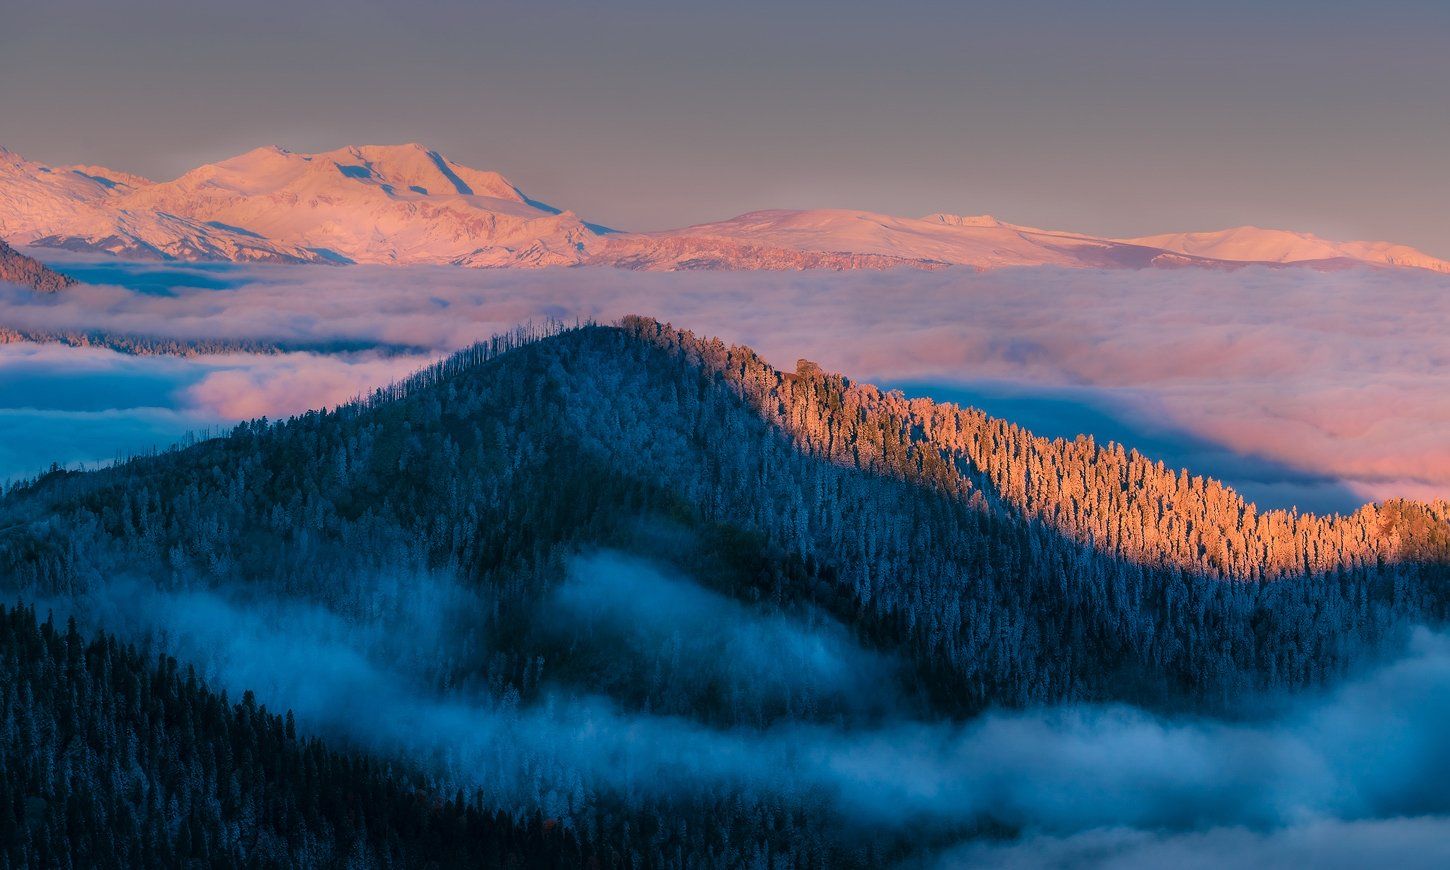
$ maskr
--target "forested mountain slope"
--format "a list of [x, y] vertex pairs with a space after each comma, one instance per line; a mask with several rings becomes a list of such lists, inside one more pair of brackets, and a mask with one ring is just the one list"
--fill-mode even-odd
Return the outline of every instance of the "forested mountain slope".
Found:
[[54, 476], [8, 497], [0, 517], [0, 569], [26, 588], [49, 591], [83, 588], [122, 566], [183, 585], [241, 581], [324, 587], [350, 572], [402, 565], [453, 570], [525, 602], [564, 551], [620, 536], [627, 516], [671, 515], [742, 531], [771, 569], [762, 581], [776, 598], [821, 600], [862, 633], [910, 654], [964, 710], [985, 704], [1120, 695], [1124, 667], [1167, 694], [1226, 696], [1251, 686], [1309, 684], [1404, 617], [1439, 618], [1444, 606], [1446, 505], [1391, 504], [1331, 518], [1256, 511], [1223, 487], [1087, 441], [1049, 441], [977, 412], [884, 393], [803, 364], [796, 373], [777, 372], [752, 352], [634, 319], [620, 328], [595, 327], [477, 347], [364, 403], [275, 425], [244, 424], [229, 438], [94, 474]]
[[825, 372], [803, 360], [794, 374], [776, 372], [749, 350], [640, 326], [658, 340], [734, 381], [760, 414], [794, 436], [798, 443], [834, 461], [929, 483], [1037, 519], [1080, 542], [1137, 563], [1174, 567], [1214, 577], [1243, 579], [1315, 574], [1446, 554], [1450, 503], [1421, 504], [1402, 501], [1366, 506], [1350, 516], [1319, 516], [1279, 510], [1261, 512], [1219, 481], [1168, 468], [1116, 443], [1100, 448], [1089, 435], [1072, 440], [1040, 438], [1021, 427], [978, 411], [921, 399], [911, 400]]
[[6, 727], [0, 758], [0, 863], [7, 867], [314, 866], [578, 866], [589, 859], [572, 837], [536, 818], [519, 825], [463, 799], [439, 799], [426, 781], [364, 757], [337, 753], [316, 739], [297, 738], [292, 717], [270, 713], [249, 694], [235, 704], [199, 685], [194, 671], [165, 656], [149, 659], [105, 634], [87, 642], [72, 624], [65, 630], [37, 622], [33, 610], [0, 607], [0, 720]]
[[[90, 473], [54, 472], [0, 499], [0, 580], [9, 596], [67, 602], [102, 621], [128, 603], [157, 629], [220, 602], [265, 623], [309, 607], [301, 624], [372, 644], [411, 687], [472, 704], [487, 721], [534, 723], [566, 699], [603, 698], [613, 714], [708, 730], [855, 727], [888, 716], [963, 717], [990, 707], [1081, 700], [1121, 700], [1165, 710], [1227, 710], [1257, 692], [1317, 686], [1402, 639], [1411, 625], [1446, 618], [1447, 506], [1398, 503], [1331, 518], [1255, 511], [1230, 491], [1113, 448], [1042, 438], [977, 412], [881, 392], [805, 363], [779, 372], [750, 351], [634, 317], [617, 326], [515, 333], [474, 347], [364, 401], [279, 422], [244, 423], [228, 436]], [[651, 864], [733, 866], [745, 860], [877, 865], [903, 853], [899, 833], [865, 828], [859, 818], [815, 811], [810, 783], [769, 791], [697, 775], [693, 789], [665, 788], [660, 772], [626, 776], [629, 786], [568, 754], [567, 735], [601, 729], [598, 711], [556, 733], [532, 723], [452, 773], [485, 776], [478, 801], [523, 820], [543, 806], [583, 839]], [[934, 831], [910, 828], [915, 849]]]

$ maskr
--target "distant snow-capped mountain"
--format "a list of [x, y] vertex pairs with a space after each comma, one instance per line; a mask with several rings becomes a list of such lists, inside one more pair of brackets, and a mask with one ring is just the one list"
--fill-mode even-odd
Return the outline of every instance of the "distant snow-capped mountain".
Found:
[[1248, 226], [1243, 226], [1219, 231], [1163, 234], [1123, 240], [1130, 243], [1145, 245], [1197, 256], [1226, 260], [1298, 264], [1369, 264], [1426, 269], [1441, 272], [1450, 272], [1450, 263], [1410, 247], [1387, 242], [1350, 241], [1338, 242], [1323, 239], [1313, 234]]
[[[502, 176], [457, 165], [420, 145], [351, 147], [318, 154], [301, 154], [270, 146], [193, 170], [170, 182], [105, 186], [19, 159], [1, 167], [0, 186], [25, 192], [15, 199], [9, 231], [25, 242], [39, 246], [169, 259], [409, 264], [452, 263], [475, 266], [570, 265], [583, 260], [583, 241], [599, 236], [576, 216], [530, 200]], [[36, 180], [64, 176], [65, 185], [38, 186]]]
[[1048, 231], [1004, 223], [988, 216], [964, 216], [939, 214], [917, 219], [844, 209], [768, 210], [748, 213], [726, 221], [653, 234], [651, 238], [675, 240], [727, 240], [783, 250], [892, 260], [887, 265], [907, 264], [928, 267], [960, 265], [986, 269], [1014, 266], [1117, 267], [1172, 266], [1211, 263], [1159, 249], [1072, 233]]
[[530, 200], [503, 176], [458, 165], [420, 145], [350, 147], [318, 154], [297, 154], [275, 147], [261, 148], [219, 163], [202, 166], [173, 181], [142, 189], [127, 199], [129, 208], [174, 214], [244, 230], [256, 235], [312, 251], [323, 258], [364, 263], [454, 263], [477, 266], [538, 265], [573, 265], [584, 259], [584, 243], [598, 235], [576, 216]]
[[934, 214], [919, 219], [840, 209], [756, 211], [723, 221], [652, 233], [617, 233], [530, 198], [504, 176], [463, 166], [420, 144], [350, 147], [310, 155], [269, 146], [195, 169], [172, 181], [156, 183], [134, 175], [92, 166], [49, 167], [0, 149], [0, 232], [19, 244], [140, 258], [297, 263], [449, 264], [476, 268], [602, 265], [641, 270], [765, 270], [1049, 266], [1098, 268], [1231, 267], [1252, 263], [1330, 267], [1346, 264], [1423, 268], [1450, 273], [1450, 264], [1408, 247], [1376, 242], [1330, 242], [1305, 234], [1254, 228], [1118, 239], [1014, 225], [989, 216]]
[[151, 184], [149, 180], [137, 176], [92, 166], [52, 167], [26, 159], [11, 151], [0, 147], [0, 235], [15, 244], [29, 244], [38, 238], [50, 235], [78, 220], [91, 219], [110, 212], [110, 204], [128, 193]]

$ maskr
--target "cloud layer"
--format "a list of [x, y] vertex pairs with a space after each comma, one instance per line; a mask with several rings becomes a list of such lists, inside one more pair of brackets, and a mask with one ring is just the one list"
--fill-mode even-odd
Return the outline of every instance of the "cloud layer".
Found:
[[[88, 263], [90, 278], [117, 281], [45, 297], [0, 287], [0, 324], [37, 329], [81, 329], [190, 338], [264, 339], [297, 342], [358, 341], [449, 350], [527, 320], [612, 318], [639, 312], [755, 347], [779, 365], [807, 356], [859, 379], [907, 385], [923, 394], [980, 394], [985, 387], [1011, 398], [1069, 393], [1076, 404], [1108, 410], [1129, 434], [1167, 439], [1169, 460], [1185, 437], [1218, 451], [1224, 476], [1269, 503], [1302, 498], [1331, 504], [1392, 496], [1450, 496], [1450, 337], [1450, 277], [1408, 270], [1083, 271], [1053, 269], [866, 273], [632, 273], [603, 270], [496, 272], [445, 268], [165, 267]], [[319, 356], [220, 377], [192, 399], [220, 416], [289, 412], [389, 378], [406, 364]], [[1183, 448], [1185, 462], [1205, 451]]]
[[377, 386], [405, 376], [433, 359], [433, 355], [385, 355], [369, 352], [328, 355], [312, 353], [215, 355], [184, 358], [169, 356], [135, 357], [100, 348], [21, 343], [0, 346], [0, 420], [6, 437], [0, 439], [0, 483], [40, 472], [55, 462], [67, 466], [98, 464], [171, 444], [188, 435], [222, 432], [235, 421], [261, 416], [275, 417], [343, 403]]

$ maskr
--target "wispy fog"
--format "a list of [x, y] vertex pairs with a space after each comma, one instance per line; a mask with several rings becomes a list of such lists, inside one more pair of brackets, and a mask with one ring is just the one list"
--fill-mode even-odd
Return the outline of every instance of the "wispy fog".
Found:
[[[489, 602], [441, 577], [365, 581], [377, 605], [328, 607], [314, 601], [258, 599], [255, 591], [165, 592], [138, 582], [98, 589], [76, 607], [83, 616], [133, 638], [158, 636], [220, 688], [254, 691], [272, 709], [293, 708], [303, 728], [388, 754], [406, 756], [508, 807], [539, 807], [571, 824], [584, 823], [594, 802], [682, 800], [729, 791], [768, 801], [803, 802], [865, 836], [906, 832], [943, 861], [968, 864], [1154, 867], [1189, 852], [1233, 857], [1237, 863], [1292, 863], [1321, 856], [1347, 865], [1389, 843], [1411, 855], [1443, 855], [1444, 847], [1416, 850], [1447, 830], [1450, 796], [1450, 636], [1420, 630], [1401, 657], [1315, 696], [1277, 699], [1260, 720], [1233, 721], [1161, 716], [1130, 707], [1085, 705], [993, 713], [962, 723], [926, 721], [906, 711], [862, 723], [716, 727], [633, 708], [583, 685], [553, 682], [556, 662], [540, 662], [546, 689], [536, 703], [472, 688], [438, 671], [469, 634], [468, 624]], [[636, 560], [606, 554], [579, 561], [558, 594], [541, 604], [551, 621], [583, 634], [602, 620], [626, 627], [614, 655], [658, 665], [671, 659], [660, 618], [676, 619], [692, 637], [680, 647], [685, 658], [705, 650], [732, 651], [709, 667], [679, 670], [703, 682], [770, 686], [793, 679], [821, 681], [892, 705], [890, 680], [863, 679], [840, 666], [874, 659], [827, 624], [807, 624], [728, 600]], [[966, 835], [986, 821], [1009, 839], [983, 842]], [[635, 621], [653, 645], [639, 645], [629, 635]], [[705, 606], [723, 606], [722, 619], [708, 619]]]
[[[861, 379], [910, 386], [914, 393], [966, 396], [989, 383], [997, 396], [1025, 399], [1067, 389], [1077, 404], [1112, 410], [1113, 419], [1158, 455], [1215, 457], [1213, 469], [1265, 504], [1339, 508], [1369, 497], [1450, 495], [1450, 454], [1443, 435], [1450, 423], [1450, 277], [1409, 270], [1314, 271], [1289, 269], [1097, 271], [1036, 268], [988, 272], [728, 273], [639, 274], [608, 270], [486, 271], [438, 268], [129, 265], [91, 260], [81, 265], [85, 278], [116, 281], [46, 296], [0, 287], [0, 325], [41, 329], [88, 329], [194, 338], [252, 338], [289, 341], [352, 340], [448, 350], [531, 319], [615, 318], [627, 313], [649, 314], [701, 332], [752, 345], [780, 365], [805, 356]], [[407, 367], [400, 360], [309, 358], [241, 366], [187, 397], [198, 408], [226, 418], [332, 402], [365, 383], [377, 384]]]
[[1450, 865], [1450, 819], [1440, 816], [1360, 821], [1317, 820], [1266, 832], [1233, 827], [1186, 833], [1159, 833], [1117, 828], [1097, 830], [1066, 837], [1038, 836], [1008, 843], [977, 843], [947, 852], [935, 865], [944, 870], [959, 868], [997, 868], [1001, 870], [1061, 870], [1090, 867], [1106, 870], [1159, 870], [1170, 867], [1182, 870], [1218, 870], [1235, 867], [1332, 870], [1360, 870], [1377, 867], [1429, 870]]
[[900, 707], [894, 690], [895, 664], [859, 648], [841, 625], [818, 614], [810, 625], [781, 614], [763, 614], [720, 594], [635, 559], [606, 552], [575, 559], [546, 607], [548, 629], [575, 644], [590, 643], [615, 665], [632, 660], [641, 666], [623, 668], [625, 679], [650, 682], [680, 694], [684, 709], [701, 709], [711, 705], [789, 710], [796, 717], [813, 715], [824, 707], [835, 713], [860, 713]]

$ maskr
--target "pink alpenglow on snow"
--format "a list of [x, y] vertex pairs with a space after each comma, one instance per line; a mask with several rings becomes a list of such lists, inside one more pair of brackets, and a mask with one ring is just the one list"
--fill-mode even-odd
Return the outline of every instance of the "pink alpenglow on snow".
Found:
[[1308, 233], [1243, 226], [1214, 232], [1171, 233], [1124, 240], [1129, 243], [1155, 247], [1194, 256], [1225, 260], [1260, 262], [1264, 263], [1342, 265], [1369, 264], [1418, 268], [1450, 273], [1450, 262], [1436, 258], [1410, 247], [1391, 243], [1361, 241], [1333, 242]]
[[351, 146], [310, 155], [267, 146], [189, 171], [173, 181], [154, 183], [134, 175], [91, 166], [51, 167], [0, 151], [0, 233], [21, 244], [144, 259], [252, 262], [463, 266], [481, 269], [595, 265], [650, 271], [739, 270], [779, 271], [967, 267], [983, 270], [1017, 266], [1084, 268], [1234, 268], [1250, 263], [1325, 268], [1358, 264], [1450, 271], [1450, 264], [1408, 247], [1380, 242], [1329, 242], [1306, 234], [1252, 229], [1120, 239], [1015, 225], [990, 217], [938, 213], [917, 219], [849, 209], [760, 210], [726, 220], [649, 233], [616, 232], [531, 198], [498, 172], [472, 169], [418, 143], [395, 146]]

